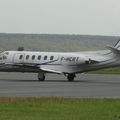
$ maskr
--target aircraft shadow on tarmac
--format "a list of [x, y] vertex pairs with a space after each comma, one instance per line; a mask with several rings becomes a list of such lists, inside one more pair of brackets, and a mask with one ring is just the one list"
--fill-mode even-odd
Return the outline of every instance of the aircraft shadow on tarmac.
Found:
[[77, 80], [70, 82], [69, 82], [66, 80], [47, 80], [43, 81], [33, 80], [27, 80], [13, 79], [0, 79], [0, 81], [9, 82], [29, 82], [27, 83], [32, 82], [37, 82], [41, 83], [54, 82], [59, 82], [57, 83], [62, 82], [75, 83], [80, 83], [93, 84], [102, 84], [105, 85], [103, 84], [108, 85], [120, 85], [120, 82], [112, 82], [105, 80], [107, 81], [93, 80]]

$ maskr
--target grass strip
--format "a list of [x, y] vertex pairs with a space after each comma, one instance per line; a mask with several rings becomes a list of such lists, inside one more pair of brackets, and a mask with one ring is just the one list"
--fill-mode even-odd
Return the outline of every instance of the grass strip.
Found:
[[119, 120], [120, 118], [120, 99], [79, 99], [73, 98], [75, 99], [69, 98], [36, 98], [18, 97], [0, 97], [0, 120]]
[[118, 68], [113, 68], [100, 70], [90, 72], [88, 73], [99, 74], [120, 74], [120, 67], [116, 67]]

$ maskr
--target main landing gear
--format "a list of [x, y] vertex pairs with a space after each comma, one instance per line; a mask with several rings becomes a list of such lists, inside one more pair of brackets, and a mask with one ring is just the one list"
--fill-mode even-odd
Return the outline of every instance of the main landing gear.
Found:
[[41, 81], [45, 81], [45, 74], [40, 72], [39, 74], [38, 72], [38, 80]]
[[[67, 76], [68, 81], [70, 81], [70, 82], [75, 80], [73, 79], [77, 76], [73, 73], [69, 74], [65, 75], [67, 74], [64, 75]], [[45, 81], [45, 73], [41, 72], [39, 72], [38, 75], [38, 80], [41, 81]]]
[[67, 76], [68, 81], [74, 81], [74, 78], [77, 76], [73, 73], [69, 74]]

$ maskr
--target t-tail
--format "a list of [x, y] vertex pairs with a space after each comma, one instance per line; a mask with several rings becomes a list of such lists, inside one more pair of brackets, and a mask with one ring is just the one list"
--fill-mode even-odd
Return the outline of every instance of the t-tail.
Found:
[[112, 51], [110, 52], [112, 52], [117, 55], [120, 55], [120, 40], [114, 45], [116, 46], [111, 47], [113, 46], [107, 46], [108, 49]]

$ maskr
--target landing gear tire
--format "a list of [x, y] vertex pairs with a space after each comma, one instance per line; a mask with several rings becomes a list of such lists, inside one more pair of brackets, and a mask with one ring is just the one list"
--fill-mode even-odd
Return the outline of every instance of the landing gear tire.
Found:
[[68, 74], [67, 78], [69, 82], [70, 81], [74, 81], [75, 76], [76, 78], [75, 74]]
[[45, 81], [45, 74], [43, 73], [38, 73], [38, 80], [41, 81]]

